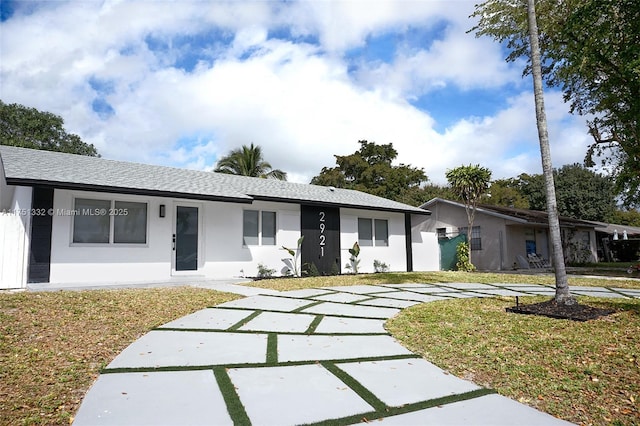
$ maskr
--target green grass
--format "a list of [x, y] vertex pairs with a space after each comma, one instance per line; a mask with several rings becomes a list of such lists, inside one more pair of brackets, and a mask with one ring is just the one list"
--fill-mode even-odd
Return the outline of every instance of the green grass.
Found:
[[[576, 322], [536, 316], [506, 313], [504, 308], [513, 306], [513, 298], [467, 299], [434, 302], [407, 308], [386, 324], [388, 330], [409, 349], [451, 373], [497, 391], [501, 394], [533, 406], [553, 415], [578, 424], [637, 424], [640, 417], [638, 402], [640, 395], [640, 299], [598, 299], [584, 297], [579, 301], [592, 306], [613, 309], [617, 312], [607, 317], [586, 322]], [[545, 300], [539, 297], [521, 298], [521, 304]]]

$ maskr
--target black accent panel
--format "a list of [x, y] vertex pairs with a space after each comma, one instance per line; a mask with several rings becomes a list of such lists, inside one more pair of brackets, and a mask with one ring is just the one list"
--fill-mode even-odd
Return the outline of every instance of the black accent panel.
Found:
[[413, 272], [413, 264], [412, 241], [412, 231], [411, 214], [407, 213], [405, 215], [405, 232], [406, 254], [406, 260], [407, 272]]
[[37, 212], [48, 212], [44, 214], [31, 215], [31, 230], [30, 253], [28, 275], [28, 283], [38, 283], [49, 282], [50, 278], [51, 245], [52, 227], [52, 215], [48, 214], [49, 209], [53, 208], [54, 188], [37, 187], [33, 187], [32, 192], [32, 211]]
[[338, 208], [301, 205], [301, 232], [304, 237], [301, 250], [301, 262], [303, 270], [308, 271], [310, 266], [314, 264], [321, 275], [340, 274], [340, 213]]

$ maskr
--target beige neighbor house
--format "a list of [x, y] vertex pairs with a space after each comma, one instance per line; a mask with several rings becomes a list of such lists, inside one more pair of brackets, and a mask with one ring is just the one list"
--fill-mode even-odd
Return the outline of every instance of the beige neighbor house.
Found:
[[[472, 252], [472, 262], [480, 270], [506, 270], [550, 266], [551, 248], [546, 212], [489, 205], [481, 205], [477, 208], [470, 240]], [[424, 231], [437, 233], [443, 247], [446, 241], [461, 234], [467, 234], [468, 222], [464, 204], [439, 198], [435, 198], [420, 206], [432, 212], [424, 224]], [[566, 261], [580, 263], [598, 261], [595, 230], [600, 226], [593, 222], [561, 217], [560, 222]], [[447, 260], [442, 258], [444, 251], [441, 249], [441, 269], [449, 269]]]

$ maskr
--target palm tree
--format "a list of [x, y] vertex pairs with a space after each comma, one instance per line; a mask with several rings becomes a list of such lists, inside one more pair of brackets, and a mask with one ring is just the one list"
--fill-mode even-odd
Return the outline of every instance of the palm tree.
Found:
[[479, 164], [475, 165], [471, 165], [457, 167], [446, 172], [446, 177], [452, 189], [464, 202], [468, 220], [467, 237], [467, 243], [469, 246], [469, 263], [472, 264], [471, 253], [471, 241], [473, 233], [473, 226], [476, 209], [478, 202], [483, 194], [487, 191], [491, 178], [491, 172], [488, 168], [482, 167]]
[[286, 180], [287, 176], [286, 172], [278, 169], [273, 169], [269, 162], [264, 160], [261, 147], [252, 143], [249, 147], [244, 144], [241, 148], [232, 150], [227, 156], [220, 158], [214, 171], [216, 172], [230, 174], [245, 176]]
[[555, 270], [556, 290], [555, 299], [556, 303], [569, 305], [577, 303], [574, 297], [570, 294], [563, 253], [558, 215], [553, 173], [547, 127], [542, 80], [541, 61], [541, 56], [537, 23], [535, 9], [535, 0], [528, 0], [528, 16], [530, 49], [537, 123], [547, 201], [547, 209], [552, 249], [553, 266]]

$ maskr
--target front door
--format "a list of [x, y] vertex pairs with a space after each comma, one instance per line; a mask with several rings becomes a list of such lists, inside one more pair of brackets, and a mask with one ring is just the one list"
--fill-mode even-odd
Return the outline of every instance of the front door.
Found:
[[174, 236], [175, 268], [176, 271], [196, 271], [198, 267], [198, 224], [199, 220], [198, 207], [184, 206], [176, 206], [176, 219]]
[[339, 208], [333, 208], [313, 206], [301, 206], [301, 233], [304, 237], [301, 250], [301, 261], [303, 270], [309, 272], [310, 265], [315, 265], [320, 275], [340, 274], [340, 219]]

